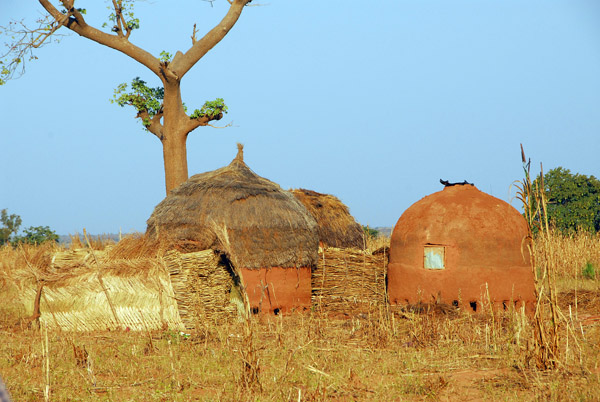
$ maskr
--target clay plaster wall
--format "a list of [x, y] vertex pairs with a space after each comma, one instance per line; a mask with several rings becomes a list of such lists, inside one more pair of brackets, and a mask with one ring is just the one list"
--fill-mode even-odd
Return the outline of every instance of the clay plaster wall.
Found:
[[[530, 267], [528, 251], [523, 242], [527, 232], [526, 223], [520, 213], [507, 203], [480, 191], [472, 185], [452, 186], [424, 198], [406, 210], [397, 223], [392, 234], [390, 252], [390, 264], [388, 268], [388, 293], [391, 304], [439, 301], [476, 308], [476, 303], [490, 300], [498, 306], [512, 302], [534, 302], [533, 274]], [[430, 250], [430, 264], [437, 265], [442, 254], [443, 269], [425, 269], [425, 247], [436, 247]]]

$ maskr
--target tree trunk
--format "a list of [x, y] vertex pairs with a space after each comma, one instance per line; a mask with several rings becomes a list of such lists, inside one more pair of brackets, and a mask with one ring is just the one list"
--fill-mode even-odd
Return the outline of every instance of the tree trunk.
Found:
[[170, 191], [175, 188], [188, 179], [186, 141], [187, 135], [173, 135], [173, 133], [168, 133], [162, 142], [163, 148], [164, 167], [165, 175], [166, 192], [169, 196]]
[[186, 122], [189, 118], [184, 110], [181, 98], [180, 85], [180, 80], [164, 80], [163, 118], [163, 135], [161, 139], [163, 150], [166, 190], [167, 195], [175, 188], [188, 179], [187, 157], [186, 144], [188, 132], [186, 129]]

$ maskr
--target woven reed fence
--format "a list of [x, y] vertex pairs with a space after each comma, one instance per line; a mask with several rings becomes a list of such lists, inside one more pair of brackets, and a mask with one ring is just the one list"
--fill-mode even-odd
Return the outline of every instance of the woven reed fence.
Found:
[[106, 252], [81, 248], [55, 252], [40, 259], [44, 263], [30, 263], [14, 275], [13, 280], [19, 289], [20, 300], [26, 311], [33, 313], [35, 301], [39, 295], [39, 321], [50, 329], [73, 331], [113, 330], [117, 329], [146, 330], [165, 329], [182, 330], [237, 317], [239, 309], [244, 307], [237, 286], [228, 268], [212, 250], [184, 254], [177, 251], [169, 251], [162, 257], [115, 258]]
[[319, 260], [316, 268], [312, 274], [312, 303], [315, 308], [327, 313], [353, 313], [365, 309], [385, 305], [386, 301], [386, 284], [387, 256], [383, 254], [374, 255], [359, 250], [349, 249], [325, 248], [319, 252]]
[[191, 329], [196, 328], [199, 324], [216, 323], [237, 317], [239, 308], [243, 308], [243, 303], [232, 274], [225, 264], [221, 261], [220, 256], [211, 250], [205, 250], [197, 252], [183, 254], [177, 251], [170, 251], [165, 254], [164, 259], [169, 272], [172, 285], [180, 316], [186, 328]]
[[151, 258], [141, 258], [130, 260], [107, 260], [102, 252], [85, 250], [62, 251], [53, 255], [50, 267], [43, 271], [34, 272], [35, 267], [31, 267], [30, 273], [34, 275], [36, 281], [21, 281], [21, 300], [27, 310], [32, 311], [40, 283], [43, 283], [40, 301], [40, 322], [46, 324], [49, 329], [84, 331], [125, 329], [138, 330], [148, 330], [166, 328], [180, 330], [184, 328], [178, 312], [167, 269], [161, 259]]

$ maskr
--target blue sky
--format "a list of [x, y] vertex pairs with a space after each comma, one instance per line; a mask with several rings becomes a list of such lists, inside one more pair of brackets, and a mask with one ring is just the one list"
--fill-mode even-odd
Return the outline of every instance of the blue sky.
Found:
[[[519, 143], [523, 143], [535, 171], [561, 166], [582, 174], [600, 176], [600, 3], [596, 0], [378, 0], [370, 2], [254, 0], [259, 6], [246, 8], [234, 30], [183, 78], [183, 101], [192, 109], [213, 98], [224, 97], [230, 112], [221, 123], [234, 125], [225, 129], [200, 128], [189, 135], [188, 160], [190, 175], [226, 166], [236, 154], [236, 142], [245, 143], [245, 161], [258, 174], [288, 188], [306, 188], [338, 196], [360, 223], [372, 226], [393, 226], [406, 208], [423, 197], [442, 189], [438, 179], [474, 182], [479, 189], [508, 202], [511, 183], [522, 177]], [[161, 81], [128, 57], [72, 34], [37, 51], [38, 60], [29, 64], [25, 75], [0, 88], [0, 104], [3, 118], [0, 133], [0, 206], [23, 217], [23, 227], [47, 225], [60, 234], [81, 232], [84, 227], [91, 233], [145, 231], [145, 221], [165, 195], [161, 142], [143, 130], [133, 110], [108, 103], [116, 86], [138, 76], [157, 87]], [[202, 34], [223, 17], [227, 4], [225, 0], [213, 2], [153, 0], [136, 5], [142, 28], [132, 34], [131, 41], [155, 54], [188, 50], [194, 22]], [[37, 0], [0, 2], [0, 26], [14, 20], [32, 21], [42, 12]], [[109, 13], [106, 2], [78, 0], [76, 5], [87, 9], [89, 21], [101, 25]]]

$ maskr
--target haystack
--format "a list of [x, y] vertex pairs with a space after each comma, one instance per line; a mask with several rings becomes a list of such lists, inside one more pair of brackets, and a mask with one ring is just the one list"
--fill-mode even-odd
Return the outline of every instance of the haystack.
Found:
[[335, 196], [304, 189], [292, 189], [291, 192], [308, 210], [317, 222], [319, 238], [320, 244], [327, 247], [344, 248], [351, 248], [364, 249], [364, 232], [362, 226], [358, 224], [349, 212], [349, 208], [345, 205]]
[[256, 311], [282, 311], [310, 307], [310, 273], [317, 260], [318, 239], [316, 222], [303, 205], [290, 193], [281, 189], [278, 185], [254, 173], [243, 161], [243, 148], [239, 144], [238, 155], [228, 166], [209, 172], [195, 175], [175, 189], [157, 206], [147, 223], [147, 235], [153, 238], [167, 236], [175, 242], [180, 250], [199, 251], [211, 249], [225, 256], [235, 271], [241, 276], [252, 307]]

